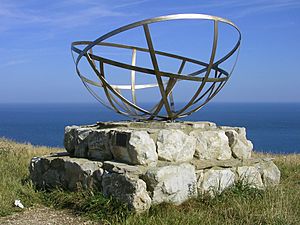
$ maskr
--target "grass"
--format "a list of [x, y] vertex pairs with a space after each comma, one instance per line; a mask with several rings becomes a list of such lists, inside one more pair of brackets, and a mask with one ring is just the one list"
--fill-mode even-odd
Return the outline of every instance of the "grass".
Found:
[[29, 144], [20, 144], [4, 139], [0, 139], [0, 216], [8, 215], [21, 210], [13, 206], [13, 201], [19, 198], [26, 207], [42, 204], [58, 208], [67, 208], [73, 210], [74, 213], [89, 217], [94, 220], [100, 221], [105, 224], [179, 224], [244, 224], [300, 224], [300, 154], [278, 155], [255, 153], [254, 157], [269, 157], [274, 158], [274, 161], [281, 171], [282, 178], [279, 186], [265, 191], [259, 191], [239, 184], [224, 192], [219, 196], [213, 199], [207, 196], [198, 197], [187, 202], [180, 206], [174, 206], [166, 204], [152, 207], [147, 213], [136, 215], [131, 214], [125, 206], [112, 199], [105, 198], [99, 193], [94, 193], [89, 191], [74, 193], [58, 190], [49, 193], [45, 192], [36, 191], [28, 178], [28, 167], [30, 159], [34, 156], [47, 154], [54, 152], [63, 151], [62, 149], [33, 146]]

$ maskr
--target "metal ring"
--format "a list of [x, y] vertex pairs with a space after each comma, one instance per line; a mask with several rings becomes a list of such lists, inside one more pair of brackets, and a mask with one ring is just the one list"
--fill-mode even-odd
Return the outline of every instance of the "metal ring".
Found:
[[[73, 57], [76, 67], [77, 73], [86, 87], [97, 100], [107, 107], [121, 114], [137, 119], [155, 119], [172, 120], [189, 115], [197, 111], [213, 98], [223, 87], [228, 80], [232, 73], [236, 64], [241, 41], [241, 34], [237, 26], [230, 21], [219, 17], [201, 14], [177, 14], [158, 17], [139, 21], [116, 29], [100, 37], [94, 41], [77, 41], [72, 43], [71, 48]], [[166, 52], [159, 51], [154, 49], [148, 25], [154, 23], [173, 20], [181, 20], [184, 19], [191, 19], [210, 20], [214, 22], [214, 31], [213, 44], [210, 57], [209, 62], [203, 62], [195, 59]], [[219, 26], [219, 22], [232, 26], [238, 33], [238, 40], [231, 50], [219, 60], [215, 62], [215, 57], [217, 49]], [[136, 46], [126, 45], [115, 43], [104, 42], [105, 40], [122, 32], [140, 26], [143, 28], [148, 48], [143, 48]], [[173, 95], [173, 90], [177, 82], [183, 82], [188, 80], [199, 83], [198, 89], [190, 100], [179, 110], [175, 110]], [[132, 50], [132, 61], [131, 65], [109, 59], [93, 53], [93, 46], [107, 46], [115, 48], [127, 49]], [[104, 69], [104, 65], [110, 65], [131, 71], [131, 84], [123, 85], [109, 84], [106, 79], [106, 75]], [[136, 95], [136, 89], [159, 88], [161, 98], [154, 106], [151, 110], [146, 110], [137, 104]], [[157, 61], [157, 55], [178, 59], [181, 63], [177, 73], [172, 73], [160, 70]], [[95, 81], [89, 79], [82, 74], [79, 69], [79, 62], [84, 56], [99, 80]], [[136, 65], [137, 52], [146, 52], [150, 54], [152, 64], [154, 68], [149, 68], [141, 67]], [[146, 75], [155, 76], [157, 83], [136, 84], [135, 77], [135, 72], [140, 72]], [[237, 52], [236, 60], [231, 71], [228, 72], [219, 66]], [[181, 74], [187, 62], [203, 67], [200, 69], [188, 74]], [[90, 86], [103, 88], [104, 92], [109, 104], [106, 103]], [[131, 100], [125, 98], [122, 94], [122, 90], [131, 90]], [[206, 84], [210, 85], [205, 92], [204, 89]], [[75, 60], [74, 53], [79, 55]], [[85, 46], [82, 50], [78, 46]], [[99, 63], [99, 69], [97, 68], [96, 63]], [[161, 78], [169, 78], [167, 81]], [[163, 113], [163, 107], [167, 113]], [[209, 76], [214, 73], [214, 77]], [[193, 109], [190, 108], [195, 105]]]

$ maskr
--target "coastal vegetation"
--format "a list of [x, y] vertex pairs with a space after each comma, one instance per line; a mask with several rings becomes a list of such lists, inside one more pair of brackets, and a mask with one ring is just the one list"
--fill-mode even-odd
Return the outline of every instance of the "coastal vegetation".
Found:
[[[214, 198], [208, 196], [204, 196], [193, 199], [179, 206], [174, 206], [166, 204], [152, 207], [147, 213], [136, 215], [129, 212], [125, 205], [120, 204], [113, 199], [105, 198], [99, 193], [89, 191], [85, 191], [73, 193], [60, 190], [55, 190], [51, 192], [41, 191], [36, 190], [29, 178], [28, 166], [31, 158], [37, 156], [64, 151], [64, 149], [35, 146], [28, 144], [21, 144], [5, 139], [0, 139], [0, 218], [11, 214], [18, 213], [29, 208], [48, 207], [58, 209], [69, 209], [75, 214], [105, 224], [223, 224], [300, 224], [300, 154], [279, 155], [262, 153], [254, 153], [254, 157], [271, 157], [279, 168], [281, 172], [281, 182], [279, 186], [262, 191], [258, 190], [239, 184], [231, 188]], [[26, 206], [24, 210], [14, 206], [14, 201], [18, 199]]]

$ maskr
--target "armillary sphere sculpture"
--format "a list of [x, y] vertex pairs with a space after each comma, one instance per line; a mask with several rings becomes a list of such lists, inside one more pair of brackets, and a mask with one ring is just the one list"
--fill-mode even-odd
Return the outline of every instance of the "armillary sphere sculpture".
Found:
[[[73, 56], [76, 66], [76, 71], [86, 87], [97, 100], [107, 107], [114, 110], [118, 113], [137, 119], [154, 120], [152, 119], [165, 120], [172, 120], [189, 115], [197, 111], [213, 98], [222, 88], [228, 80], [236, 63], [241, 40], [241, 34], [237, 26], [230, 21], [219, 17], [200, 14], [177, 14], [158, 17], [139, 21], [116, 29], [100, 37], [94, 41], [79, 41], [73, 42], [71, 47]], [[169, 20], [212, 20], [214, 33], [209, 61], [205, 62], [194, 59], [188, 57], [160, 51], [155, 49], [152, 40], [150, 30], [148, 25]], [[218, 28], [220, 23], [231, 26], [238, 34], [238, 39], [236, 43], [228, 53], [218, 60], [215, 60], [218, 40]], [[132, 29], [137, 27], [142, 27], [148, 48], [140, 47], [108, 42], [103, 41], [122, 32]], [[195, 92], [191, 98], [177, 109], [175, 108], [173, 95], [174, 87], [180, 82], [185, 82], [188, 81], [197, 82], [197, 87]], [[128, 64], [103, 57], [101, 54], [97, 55], [93, 53], [96, 46], [103, 46], [123, 49], [132, 51], [132, 63]], [[142, 90], [158, 88], [161, 96], [150, 110], [145, 110], [142, 106], [138, 104], [136, 93]], [[110, 75], [105, 72], [105, 65], [107, 65], [124, 69], [124, 74], [129, 75], [132, 83], [125, 85], [110, 84], [107, 79]], [[178, 60], [179, 69], [174, 73], [160, 70], [158, 62], [158, 57], [167, 57]], [[141, 67], [136, 65], [137, 52], [141, 52], [150, 54], [152, 68]], [[94, 73], [96, 80], [89, 79], [79, 70], [79, 63], [84, 57], [92, 69]], [[136, 83], [136, 79], [137, 73], [146, 76], [154, 76], [157, 82], [138, 84]], [[221, 68], [222, 64], [233, 55], [237, 52], [232, 68], [229, 72]], [[186, 63], [192, 63], [200, 69], [187, 74], [182, 74]], [[103, 90], [105, 98], [101, 98], [99, 94], [93, 88], [97, 87]], [[124, 91], [131, 92], [129, 98], [124, 96]], [[74, 53], [78, 54], [76, 59]]]

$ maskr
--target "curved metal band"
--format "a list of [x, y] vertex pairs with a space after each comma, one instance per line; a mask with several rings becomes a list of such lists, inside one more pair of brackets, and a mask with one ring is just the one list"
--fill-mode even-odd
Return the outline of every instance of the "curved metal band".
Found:
[[[241, 34], [237, 26], [230, 21], [219, 17], [201, 14], [176, 14], [148, 19], [136, 22], [116, 29], [100, 37], [93, 42], [87, 41], [81, 41], [73, 42], [71, 46], [72, 53], [78, 53], [76, 61], [73, 55], [77, 73], [82, 80], [84, 84], [94, 97], [107, 107], [112, 109], [119, 113], [136, 118], [144, 118], [148, 116], [148, 119], [158, 118], [171, 120], [189, 115], [197, 111], [217, 94], [222, 88], [228, 80], [232, 73], [236, 63], [237, 58], [230, 73], [218, 67], [240, 49], [239, 48], [241, 40]], [[172, 20], [180, 20], [183, 19], [193, 19], [212, 20], [214, 23], [214, 36], [210, 59], [208, 63], [182, 56], [155, 50], [152, 43], [150, 32], [148, 25], [153, 23]], [[220, 22], [232, 26], [238, 33], [238, 41], [230, 51], [224, 56], [215, 62], [218, 38], [218, 25]], [[139, 26], [143, 26], [148, 48], [143, 48], [136, 46], [124, 45], [120, 44], [103, 42], [104, 40], [125, 31]], [[174, 102], [172, 93], [176, 83], [184, 80], [200, 82], [198, 89], [190, 100], [182, 109], [175, 111], [174, 106]], [[94, 46], [107, 46], [133, 50], [132, 65], [127, 64], [95, 55], [92, 50]], [[138, 106], [136, 102], [135, 90], [149, 88], [158, 87], [162, 97], [152, 110], [148, 111]], [[111, 65], [131, 71], [131, 85], [110, 85], [105, 78], [104, 73], [104, 64]], [[156, 55], [160, 55], [180, 60], [181, 65], [177, 73], [161, 71], [158, 66]], [[84, 55], [89, 64], [97, 75], [99, 79], [99, 83], [89, 79], [82, 74], [79, 69], [79, 62]], [[135, 64], [136, 51], [146, 52], [150, 53], [153, 69], [136, 66]], [[139, 72], [150, 75], [154, 75], [157, 79], [157, 83], [145, 84], [135, 84], [135, 72]], [[186, 62], [196, 64], [205, 68], [187, 74], [181, 74]], [[103, 88], [110, 105], [105, 104], [103, 100], [88, 86], [88, 84]], [[121, 90], [131, 90], [132, 94], [132, 103], [121, 94]], [[205, 97], [207, 96], [204, 102], [192, 110], [186, 112], [187, 109], [196, 104]], [[163, 105], [164, 105], [167, 112], [166, 116], [160, 115], [159, 113]], [[210, 83], [210, 87], [199, 97], [206, 83]], [[161, 77], [168, 77], [169, 81], [163, 81]], [[75, 46], [86, 45], [82, 50]], [[214, 78], [209, 76], [213, 70], [215, 74]], [[96, 60], [100, 66], [99, 72], [96, 66]], [[116, 107], [115, 103], [124, 110], [122, 111]], [[198, 76], [205, 73], [203, 77]], [[170, 105], [168, 98], [170, 98]], [[119, 99], [123, 105], [118, 101]]]

